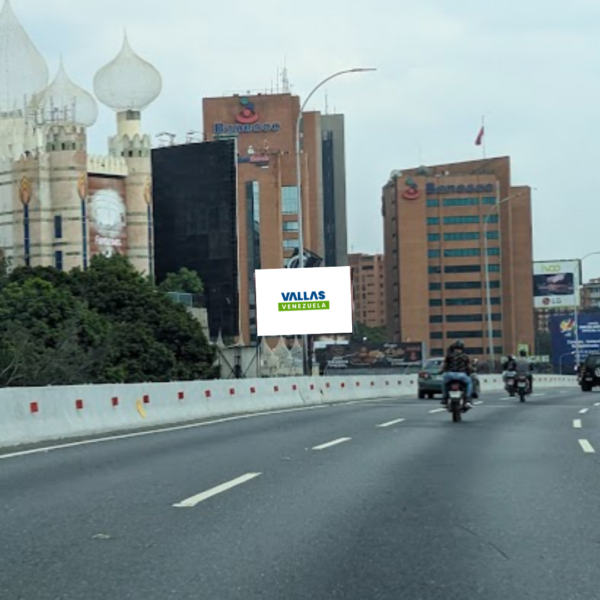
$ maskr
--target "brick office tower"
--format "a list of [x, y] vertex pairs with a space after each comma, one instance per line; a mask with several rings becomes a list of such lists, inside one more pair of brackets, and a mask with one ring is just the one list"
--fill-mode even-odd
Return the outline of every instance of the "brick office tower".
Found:
[[394, 341], [426, 340], [431, 356], [441, 356], [453, 339], [463, 339], [472, 355], [485, 360], [489, 358], [489, 347], [485, 269], [486, 240], [489, 266], [493, 349], [496, 366], [502, 354], [516, 351], [518, 344], [534, 345], [531, 192], [529, 186], [516, 187], [511, 184], [509, 157], [502, 157], [393, 172], [383, 189], [383, 204], [386, 282], [386, 307], [388, 332]]
[[[204, 132], [207, 139], [234, 139], [237, 146], [239, 281], [240, 318], [241, 340], [248, 344], [256, 341], [256, 306], [254, 286], [255, 269], [276, 269], [284, 267], [295, 251], [299, 250], [298, 195], [296, 165], [296, 124], [300, 108], [300, 97], [287, 93], [238, 95], [203, 99]], [[329, 265], [346, 263], [345, 243], [346, 233], [343, 119], [341, 115], [323, 116], [318, 112], [304, 112], [301, 126], [301, 164], [303, 195], [304, 247], [323, 258], [329, 257]]]

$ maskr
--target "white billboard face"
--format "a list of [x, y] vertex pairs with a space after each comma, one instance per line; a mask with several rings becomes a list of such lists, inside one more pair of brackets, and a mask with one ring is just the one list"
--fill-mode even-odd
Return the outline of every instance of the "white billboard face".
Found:
[[569, 261], [534, 262], [534, 278], [533, 285], [534, 307], [550, 309], [555, 308], [568, 308], [579, 306], [580, 300], [580, 261], [576, 260]]
[[257, 316], [257, 336], [285, 336], [311, 334], [352, 333], [353, 320], [351, 271], [350, 267], [258, 270], [255, 273]]

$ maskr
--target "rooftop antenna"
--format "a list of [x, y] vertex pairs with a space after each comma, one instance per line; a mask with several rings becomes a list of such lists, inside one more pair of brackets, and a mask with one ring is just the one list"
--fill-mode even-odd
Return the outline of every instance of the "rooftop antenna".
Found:
[[290, 93], [290, 87], [288, 75], [287, 64], [286, 59], [284, 59], [284, 66], [282, 74], [282, 81], [283, 93]]
[[329, 106], [328, 97], [328, 93], [326, 90], [325, 95], [325, 115], [328, 115], [329, 113]]
[[279, 93], [280, 77], [280, 71], [278, 66], [277, 70], [276, 83], [276, 91], [277, 95]]

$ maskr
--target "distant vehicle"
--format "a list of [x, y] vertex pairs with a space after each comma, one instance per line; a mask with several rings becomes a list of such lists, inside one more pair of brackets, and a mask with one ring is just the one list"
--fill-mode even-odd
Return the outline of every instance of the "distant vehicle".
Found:
[[[442, 395], [443, 389], [443, 375], [441, 372], [444, 360], [443, 358], [430, 358], [425, 364], [418, 377], [418, 395], [419, 399], [423, 399], [427, 398], [432, 399], [437, 395]], [[474, 372], [472, 375], [473, 385], [473, 398], [478, 398], [480, 394], [480, 383], [477, 376]]]
[[589, 354], [584, 361], [579, 378], [580, 387], [583, 392], [591, 392], [594, 387], [600, 387], [600, 354]]

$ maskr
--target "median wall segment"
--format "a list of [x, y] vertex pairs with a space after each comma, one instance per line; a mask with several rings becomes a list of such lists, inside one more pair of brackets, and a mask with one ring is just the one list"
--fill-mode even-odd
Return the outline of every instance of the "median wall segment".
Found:
[[[224, 380], [168, 383], [31, 388], [5, 388], [0, 390], [0, 448], [72, 438], [106, 434], [235, 415], [346, 402], [356, 400], [375, 400], [381, 398], [417, 399], [417, 376], [367, 376], [345, 376], [241, 380]], [[565, 376], [536, 376], [536, 389], [552, 387], [576, 386], [576, 378]], [[502, 390], [501, 377], [481, 375], [482, 393]]]

